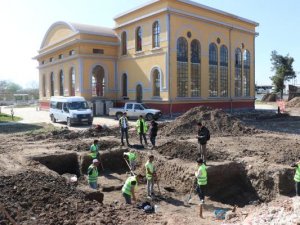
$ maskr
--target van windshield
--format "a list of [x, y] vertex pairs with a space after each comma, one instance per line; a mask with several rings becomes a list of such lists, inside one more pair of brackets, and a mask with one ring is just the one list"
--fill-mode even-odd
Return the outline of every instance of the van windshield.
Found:
[[68, 103], [68, 108], [71, 110], [82, 110], [87, 109], [89, 108], [87, 102], [83, 102], [84, 101], [80, 102], [74, 102]]

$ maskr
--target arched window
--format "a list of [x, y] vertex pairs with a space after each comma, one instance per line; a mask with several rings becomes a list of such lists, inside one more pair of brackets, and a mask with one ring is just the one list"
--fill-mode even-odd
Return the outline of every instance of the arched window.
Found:
[[187, 97], [188, 95], [188, 44], [187, 40], [183, 37], [179, 37], [177, 41], [177, 96], [180, 97]]
[[55, 73], [51, 72], [50, 77], [50, 96], [54, 96], [54, 74]]
[[46, 97], [46, 81], [45, 74], [43, 74], [42, 77], [42, 96], [45, 97]]
[[141, 27], [138, 27], [136, 30], [136, 51], [142, 51], [142, 31]]
[[127, 97], [127, 75], [125, 72], [122, 76], [122, 95], [123, 97]]
[[61, 70], [59, 76], [59, 85], [60, 89], [59, 90], [59, 94], [60, 96], [64, 96], [64, 75], [63, 70]]
[[201, 79], [201, 55], [200, 42], [197, 40], [193, 40], [191, 43], [191, 96], [194, 97], [199, 97], [200, 95]]
[[122, 50], [122, 55], [126, 55], [127, 53], [127, 35], [125, 31], [124, 32], [123, 31], [121, 36]]
[[158, 69], [156, 69], [153, 71], [152, 78], [153, 79], [152, 82], [153, 96], [158, 97], [160, 96], [160, 73]]
[[92, 71], [92, 96], [98, 96], [102, 97], [104, 96], [104, 92], [105, 82], [104, 77], [105, 73], [103, 67], [99, 65], [97, 65]]
[[220, 85], [220, 96], [223, 97], [228, 97], [228, 51], [226, 46], [224, 45], [222, 45], [220, 51], [220, 80], [221, 84]]
[[245, 50], [243, 54], [243, 91], [244, 96], [250, 96], [250, 52], [247, 50]]
[[212, 97], [217, 97], [218, 95], [218, 52], [216, 44], [212, 43], [209, 46], [209, 96]]
[[160, 47], [160, 26], [158, 21], [157, 21], [153, 23], [152, 32], [152, 39], [153, 37], [152, 43], [152, 47], [155, 48]]
[[76, 79], [75, 70], [73, 66], [70, 70], [69, 79], [69, 96], [75, 96], [75, 85]]
[[238, 47], [235, 51], [235, 96], [238, 97], [242, 96], [242, 53], [240, 49]]

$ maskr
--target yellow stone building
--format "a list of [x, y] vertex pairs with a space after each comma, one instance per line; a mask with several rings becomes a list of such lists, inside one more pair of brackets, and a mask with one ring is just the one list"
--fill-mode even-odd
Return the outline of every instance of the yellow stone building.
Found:
[[161, 109], [166, 114], [184, 112], [192, 107], [203, 105], [227, 109], [254, 109], [255, 91], [255, 39], [257, 35], [255, 28], [259, 25], [256, 22], [187, 0], [154, 0], [148, 3], [119, 15], [114, 18], [116, 26], [112, 29], [94, 26], [62, 22], [56, 22], [48, 30], [43, 40], [38, 55], [34, 58], [39, 61], [40, 103], [42, 108], [49, 107], [49, 97], [58, 95], [69, 96], [77, 95], [83, 96], [89, 101], [114, 102], [115, 105], [121, 105], [128, 101], [137, 101], [146, 103], [152, 107]]

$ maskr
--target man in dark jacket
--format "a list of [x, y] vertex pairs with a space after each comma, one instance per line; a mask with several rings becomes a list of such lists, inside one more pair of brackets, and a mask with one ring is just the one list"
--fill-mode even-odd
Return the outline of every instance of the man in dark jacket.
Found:
[[207, 150], [206, 146], [207, 142], [210, 138], [210, 133], [208, 129], [204, 126], [203, 126], [201, 122], [199, 122], [197, 123], [198, 129], [198, 137], [197, 135], [199, 146], [199, 150], [200, 158], [202, 158], [204, 163], [206, 163], [207, 157]]
[[152, 145], [152, 149], [154, 149], [156, 147], [155, 142], [156, 144], [156, 139], [158, 128], [158, 122], [157, 124], [155, 120], [153, 120], [151, 121], [150, 136], [150, 140]]

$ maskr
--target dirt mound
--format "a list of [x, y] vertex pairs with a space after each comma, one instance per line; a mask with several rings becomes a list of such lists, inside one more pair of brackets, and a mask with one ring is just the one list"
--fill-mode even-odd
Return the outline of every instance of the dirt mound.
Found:
[[52, 138], [53, 139], [68, 139], [66, 140], [81, 138], [101, 137], [102, 136], [117, 136], [118, 134], [119, 129], [111, 129], [107, 127], [103, 127], [100, 129], [95, 128], [91, 128], [84, 130], [76, 131], [70, 130], [66, 127], [59, 130], [54, 130], [50, 132], [41, 133], [35, 134], [31, 134], [31, 138], [32, 137], [36, 140], [43, 140]]
[[[34, 172], [25, 172], [14, 176], [10, 176], [0, 177], [0, 185], [1, 189], [0, 196], [0, 207], [3, 206], [10, 216], [16, 221], [18, 217], [21, 225], [35, 224], [44, 225], [64, 225], [87, 224], [155, 224], [156, 215], [149, 216], [142, 211], [130, 206], [126, 206], [123, 204], [116, 204], [112, 203], [103, 205], [95, 201], [85, 200], [84, 194], [76, 189], [73, 185], [66, 183], [64, 178], [60, 177], [53, 177], [42, 173]], [[0, 212], [0, 225], [11, 224], [5, 216]]]
[[213, 135], [220, 134], [226, 135], [227, 134], [235, 135], [246, 134], [252, 134], [256, 132], [254, 128], [247, 127], [238, 119], [225, 113], [225, 112], [219, 109], [213, 109], [209, 107], [199, 106], [201, 107], [196, 107], [188, 111], [184, 114], [180, 116], [162, 128], [162, 134], [167, 136], [172, 135], [189, 135], [193, 134], [196, 135], [197, 126], [197, 122], [202, 121], [204, 125], [208, 128]]
[[276, 102], [277, 98], [278, 98], [277, 95], [278, 94], [273, 93], [269, 93], [267, 94], [266, 94], [263, 96], [261, 101], [266, 102]]
[[286, 107], [295, 108], [300, 108], [300, 97], [296, 97], [292, 99], [286, 103]]
[[[176, 140], [165, 143], [156, 150], [161, 154], [173, 158], [178, 158], [187, 160], [194, 161], [199, 157], [198, 144], [196, 144], [184, 141], [179, 141]], [[225, 153], [220, 151], [216, 151], [216, 149], [212, 150], [214, 151], [208, 151], [207, 156], [208, 160], [212, 161], [222, 161], [227, 159], [228, 155], [228, 154]]]

